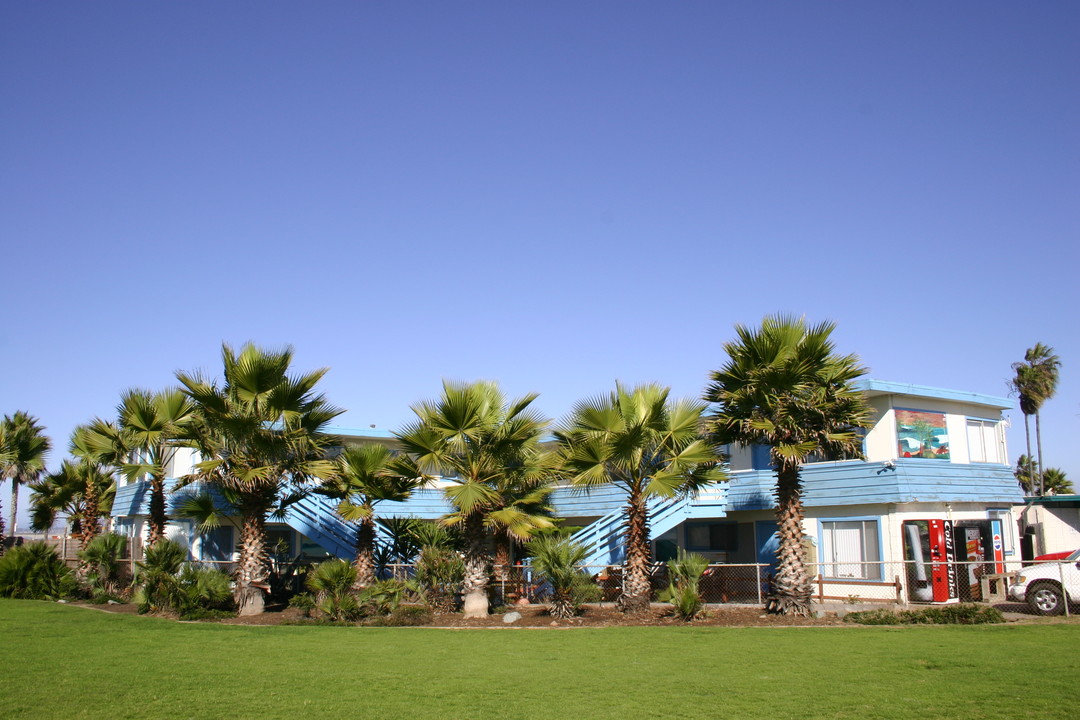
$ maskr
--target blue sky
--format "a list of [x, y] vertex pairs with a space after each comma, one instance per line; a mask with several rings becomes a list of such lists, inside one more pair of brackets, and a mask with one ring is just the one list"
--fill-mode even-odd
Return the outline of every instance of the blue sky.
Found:
[[[577, 400], [623, 382], [660, 381], [682, 396], [699, 394], [736, 322], [754, 323], [777, 310], [837, 321], [839, 349], [858, 353], [877, 378], [1004, 396], [1012, 362], [1037, 340], [1054, 346], [1063, 359], [1062, 383], [1043, 415], [1046, 461], [1080, 479], [1075, 443], [1080, 415], [1077, 266], [1080, 223], [1080, 5], [1071, 2], [575, 3], [115, 3], [5, 3], [0, 10], [0, 225], [7, 313], [0, 327], [0, 412], [25, 409], [39, 417], [62, 448], [73, 425], [111, 412], [126, 386], [164, 387], [177, 369], [218, 371], [221, 341], [295, 345], [298, 369], [330, 366], [324, 389], [346, 412], [341, 424], [393, 428], [409, 418], [408, 404], [438, 393], [440, 378], [497, 378], [512, 395], [537, 390], [542, 410], [558, 418]], [[1012, 458], [1023, 451], [1022, 417], [1016, 412], [1009, 438]]]

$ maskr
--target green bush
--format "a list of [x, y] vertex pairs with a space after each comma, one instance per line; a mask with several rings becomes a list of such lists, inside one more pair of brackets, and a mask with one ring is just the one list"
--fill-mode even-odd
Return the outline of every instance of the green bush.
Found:
[[118, 600], [122, 600], [125, 590], [120, 578], [123, 557], [127, 547], [127, 537], [114, 533], [106, 533], [96, 537], [82, 550], [78, 551], [78, 557], [86, 568], [86, 582], [93, 601], [97, 603], [99, 598]]
[[356, 569], [347, 561], [340, 559], [332, 559], [320, 563], [308, 573], [305, 583], [314, 596], [314, 608], [321, 614], [334, 621], [349, 621], [357, 619], [361, 614], [360, 605], [353, 589], [357, 576]]
[[430, 609], [424, 605], [406, 604], [401, 604], [385, 617], [379, 617], [372, 620], [371, 625], [375, 626], [398, 627], [405, 627], [429, 625], [433, 622], [433, 615]]
[[526, 549], [533, 556], [532, 565], [539, 576], [552, 586], [552, 596], [548, 610], [551, 616], [562, 619], [568, 619], [577, 615], [581, 604], [596, 599], [599, 594], [599, 589], [588, 575], [580, 567], [590, 550], [566, 536], [542, 535], [529, 542]]
[[418, 597], [419, 593], [419, 588], [415, 582], [393, 579], [379, 580], [372, 585], [364, 589], [359, 598], [362, 610], [365, 614], [386, 616], [391, 614], [406, 600]]
[[186, 550], [176, 542], [165, 539], [147, 548], [145, 561], [139, 564], [138, 585], [134, 598], [140, 613], [153, 612], [174, 612], [182, 619], [197, 619], [230, 615], [233, 603], [231, 578], [220, 570], [202, 567], [184, 562]]
[[42, 542], [34, 542], [13, 548], [0, 558], [0, 597], [55, 600], [73, 595], [77, 589], [77, 582], [72, 572], [63, 562], [55, 550]]
[[436, 545], [424, 545], [417, 559], [415, 579], [425, 600], [436, 614], [453, 613], [457, 606], [457, 595], [465, 574], [463, 561], [459, 553], [448, 547]]
[[1005, 619], [1001, 612], [993, 607], [970, 604], [958, 604], [931, 607], [915, 610], [904, 610], [897, 612], [885, 609], [881, 609], [851, 613], [845, 616], [845, 621], [864, 625], [899, 625], [956, 624], [969, 625], [1003, 623]]
[[699, 587], [701, 578], [708, 566], [708, 561], [705, 557], [679, 549], [677, 557], [667, 562], [671, 583], [661, 597], [671, 604], [676, 616], [685, 621], [690, 621], [702, 614], [704, 608], [704, 604]]

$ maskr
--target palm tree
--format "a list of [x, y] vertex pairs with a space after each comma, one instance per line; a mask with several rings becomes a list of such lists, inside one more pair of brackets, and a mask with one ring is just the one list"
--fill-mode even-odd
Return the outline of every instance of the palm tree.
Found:
[[396, 462], [394, 453], [385, 446], [373, 443], [346, 448], [335, 460], [335, 472], [321, 481], [316, 492], [338, 500], [337, 513], [346, 521], [359, 523], [355, 540], [356, 554], [354, 565], [356, 573], [355, 589], [359, 590], [373, 584], [377, 581], [375, 550], [375, 504], [384, 501], [405, 501], [424, 480], [410, 471], [413, 469]]
[[772, 589], [764, 607], [769, 613], [809, 615], [812, 589], [804, 564], [801, 466], [813, 452], [832, 459], [862, 457], [860, 428], [868, 427], [870, 412], [863, 395], [852, 383], [867, 372], [855, 355], [837, 355], [830, 337], [836, 325], [828, 321], [809, 327], [804, 319], [780, 315], [765, 317], [759, 329], [736, 324], [737, 340], [724, 344], [730, 360], [719, 370], [713, 372], [704, 398], [716, 406], [708, 424], [715, 442], [769, 446], [777, 477], [776, 496], [776, 518], [778, 529], [778, 565]]
[[1014, 476], [1025, 495], [1031, 496], [1037, 493], [1039, 485], [1038, 478], [1033, 475], [1033, 459], [1028, 455], [1021, 455], [1018, 459], [1016, 467], [1014, 471]]
[[[1031, 445], [1030, 424], [1030, 417], [1036, 413], [1037, 409], [1033, 399], [1037, 373], [1028, 365], [1024, 362], [1017, 362], [1012, 365], [1015, 375], [1009, 382], [1010, 389], [1017, 394], [1021, 411], [1024, 417], [1026, 448], [1026, 454], [1021, 456], [1021, 460], [1024, 464], [1026, 477], [1037, 479]], [[1035, 494], [1039, 490], [1037, 482], [1025, 490], [1030, 494]]]
[[177, 377], [196, 412], [188, 428], [189, 442], [203, 457], [194, 474], [184, 477], [183, 482], [203, 481], [208, 487], [215, 487], [231, 500], [241, 518], [240, 558], [234, 594], [240, 615], [261, 614], [270, 572], [265, 525], [269, 514], [279, 503], [279, 497], [289, 489], [304, 488], [310, 479], [328, 477], [333, 471], [333, 463], [325, 457], [331, 438], [322, 431], [331, 419], [341, 413], [314, 389], [327, 369], [296, 375], [289, 375], [293, 349], [265, 350], [248, 343], [237, 354], [227, 343], [222, 346], [224, 381], [220, 384], [199, 374], [177, 373]]
[[116, 439], [126, 456], [120, 470], [129, 479], [148, 475], [150, 487], [148, 532], [147, 541], [150, 546], [164, 538], [167, 520], [165, 497], [165, 481], [169, 466], [184, 435], [186, 426], [191, 422], [194, 408], [187, 396], [177, 388], [171, 388], [157, 393], [136, 389], [125, 391], [117, 408], [117, 431]]
[[[1041, 406], [1055, 395], [1059, 379], [1060, 359], [1054, 352], [1053, 348], [1037, 342], [1034, 347], [1028, 349], [1025, 355], [1025, 360], [1031, 368], [1035, 378], [1030, 390], [1036, 422], [1036, 435], [1040, 481], [1045, 467], [1043, 460], [1043, 456], [1041, 440]], [[1041, 494], [1045, 492], [1045, 485], [1041, 485], [1040, 490]]]
[[37, 531], [47, 531], [53, 525], [59, 513], [64, 513], [68, 521], [71, 534], [79, 539], [80, 549], [85, 549], [100, 533], [100, 520], [109, 516], [116, 489], [115, 479], [100, 465], [86, 458], [64, 460], [59, 470], [31, 483], [31, 525]]
[[1047, 468], [1043, 473], [1041, 480], [1044, 493], [1052, 495], [1067, 495], [1073, 493], [1073, 487], [1071, 481], [1067, 479], [1065, 471], [1059, 468]]
[[529, 407], [537, 396], [533, 393], [508, 403], [496, 383], [482, 381], [469, 384], [444, 381], [442, 395], [436, 402], [426, 401], [412, 407], [418, 419], [396, 434], [402, 448], [415, 464], [418, 473], [430, 478], [441, 476], [450, 483], [443, 492], [455, 511], [443, 519], [446, 524], [460, 526], [465, 540], [464, 617], [482, 617], [488, 614], [488, 576], [491, 559], [488, 530], [504, 529], [518, 541], [527, 541], [536, 530], [553, 526], [548, 517], [530, 512], [528, 504], [507, 505], [505, 489], [515, 483], [548, 482], [550, 463], [538, 444], [548, 422]]
[[[0, 479], [11, 479], [10, 532], [13, 537], [17, 532], [17, 517], [18, 489], [21, 484], [28, 485], [38, 479], [45, 470], [45, 457], [51, 448], [50, 439], [44, 435], [44, 428], [38, 424], [37, 419], [22, 411], [17, 411], [11, 416], [4, 416], [0, 423]], [[3, 521], [0, 517], [0, 555], [4, 547], [2, 541], [4, 536]]]
[[587, 491], [602, 486], [614, 485], [626, 493], [627, 503], [625, 582], [620, 604], [624, 612], [637, 613], [648, 609], [651, 597], [649, 573], [650, 545], [647, 504], [651, 498], [670, 498], [695, 492], [707, 485], [726, 480], [716, 448], [701, 435], [705, 403], [688, 400], [668, 401], [669, 389], [653, 383], [627, 388], [618, 383], [613, 393], [579, 402], [573, 409], [569, 419], [557, 432], [568, 482]]
[[1029, 475], [1040, 480], [1038, 494], [1043, 494], [1045, 489], [1041, 484], [1044, 466], [1041, 439], [1041, 408], [1045, 401], [1053, 397], [1058, 385], [1061, 363], [1053, 348], [1038, 342], [1026, 351], [1024, 361], [1012, 364], [1016, 375], [1010, 382], [1010, 387], [1017, 393], [1021, 410], [1024, 415], [1028, 458], [1031, 465], [1031, 448], [1029, 424], [1029, 416], [1035, 415], [1038, 460], [1034, 467], [1028, 470]]

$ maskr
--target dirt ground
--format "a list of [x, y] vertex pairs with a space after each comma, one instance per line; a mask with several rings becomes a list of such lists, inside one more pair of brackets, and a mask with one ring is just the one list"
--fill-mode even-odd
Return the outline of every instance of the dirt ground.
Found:
[[[622, 614], [613, 604], [585, 605], [580, 616], [571, 620], [557, 620], [548, 615], [545, 605], [533, 605], [517, 607], [506, 611], [520, 613], [520, 618], [509, 623], [504, 612], [495, 613], [485, 618], [465, 620], [460, 613], [434, 616], [430, 627], [462, 628], [555, 628], [626, 626], [677, 626], [687, 624], [673, 616], [669, 606], [655, 603], [648, 613], [632, 616]], [[724, 605], [709, 607], [705, 616], [688, 623], [696, 627], [714, 626], [727, 627], [822, 627], [851, 625], [843, 621], [844, 607], [824, 608], [819, 617], [801, 618], [766, 615], [760, 606]], [[304, 623], [303, 613], [294, 608], [270, 606], [262, 615], [204, 621], [235, 625], [274, 625]], [[1010, 623], [1038, 623], [1077, 622], [1076, 618], [1044, 618], [1032, 615], [1024, 605], [1002, 603], [998, 607]], [[134, 604], [85, 605], [103, 611], [125, 614], [136, 614]]]

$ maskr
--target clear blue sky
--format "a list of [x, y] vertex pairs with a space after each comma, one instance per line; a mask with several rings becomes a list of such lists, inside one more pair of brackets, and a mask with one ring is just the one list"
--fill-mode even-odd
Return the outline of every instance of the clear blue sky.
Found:
[[[558, 418], [579, 398], [608, 390], [615, 381], [661, 381], [681, 395], [699, 395], [736, 322], [752, 323], [777, 310], [837, 321], [839, 348], [860, 354], [875, 378], [1004, 395], [1011, 364], [1036, 340], [1055, 346], [1063, 360], [1062, 384], [1043, 416], [1046, 459], [1080, 481], [1080, 339], [1077, 332], [1080, 201], [1080, 4], [1073, 2], [743, 2], [4, 3], [0, 9], [0, 219], [5, 313], [0, 328], [0, 413], [24, 409], [39, 417], [60, 446], [50, 463], [58, 466], [71, 428], [95, 415], [109, 416], [126, 386], [164, 387], [177, 369], [219, 371], [220, 342], [295, 345], [298, 369], [330, 366], [324, 389], [346, 412], [341, 424], [393, 428], [409, 418], [409, 403], [438, 393], [440, 378], [497, 378], [512, 395], [537, 390], [541, 409]], [[1022, 419], [1015, 411], [1009, 440], [1012, 460], [1023, 450]]]

